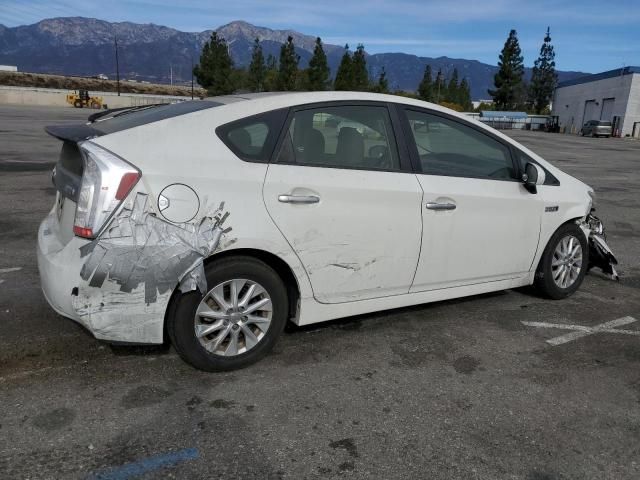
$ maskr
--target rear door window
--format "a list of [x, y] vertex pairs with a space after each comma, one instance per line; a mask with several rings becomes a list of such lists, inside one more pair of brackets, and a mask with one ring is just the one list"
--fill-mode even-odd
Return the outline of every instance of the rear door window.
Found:
[[295, 112], [282, 145], [278, 159], [278, 163], [288, 163], [300, 165], [375, 170], [400, 170], [400, 163], [389, 113], [387, 106], [365, 105], [339, 105], [306, 109]]

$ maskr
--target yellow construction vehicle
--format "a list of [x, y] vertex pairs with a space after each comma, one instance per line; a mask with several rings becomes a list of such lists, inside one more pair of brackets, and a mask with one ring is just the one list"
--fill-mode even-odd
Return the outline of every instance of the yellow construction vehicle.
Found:
[[107, 108], [107, 105], [103, 103], [102, 97], [90, 96], [89, 91], [85, 89], [81, 89], [71, 94], [67, 94], [66, 99], [67, 103], [71, 104], [76, 108], [89, 108], [98, 109]]

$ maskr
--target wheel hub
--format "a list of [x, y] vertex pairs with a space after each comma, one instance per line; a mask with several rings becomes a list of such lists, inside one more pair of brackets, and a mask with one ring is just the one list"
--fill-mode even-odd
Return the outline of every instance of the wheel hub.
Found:
[[551, 268], [554, 282], [557, 286], [563, 289], [569, 288], [575, 283], [579, 276], [582, 269], [582, 247], [580, 242], [574, 235], [567, 235], [560, 240], [557, 245], [552, 258]]
[[260, 342], [268, 330], [272, 316], [272, 302], [268, 293], [259, 283], [245, 279], [232, 279], [219, 284], [204, 295], [197, 308], [194, 320], [195, 335], [201, 345], [212, 354], [227, 356], [239, 355], [251, 349]]

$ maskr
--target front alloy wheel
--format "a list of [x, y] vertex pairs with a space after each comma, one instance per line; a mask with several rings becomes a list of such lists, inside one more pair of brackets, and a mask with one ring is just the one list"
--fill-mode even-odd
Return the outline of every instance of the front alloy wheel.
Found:
[[582, 269], [582, 247], [579, 240], [574, 236], [570, 234], [561, 239], [558, 243], [553, 255], [553, 259], [551, 265], [553, 280], [558, 287], [564, 289], [571, 287], [577, 280]]
[[568, 297], [580, 287], [586, 273], [588, 261], [587, 239], [580, 227], [574, 223], [568, 223], [561, 226], [554, 234], [549, 241], [540, 260], [536, 273], [534, 284], [542, 294], [553, 299], [560, 299]]

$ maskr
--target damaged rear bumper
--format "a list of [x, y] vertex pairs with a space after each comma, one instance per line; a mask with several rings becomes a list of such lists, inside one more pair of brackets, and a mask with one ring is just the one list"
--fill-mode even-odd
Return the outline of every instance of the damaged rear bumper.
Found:
[[42, 290], [46, 300], [52, 308], [61, 315], [72, 319], [80, 323], [85, 324], [73, 308], [72, 298], [74, 286], [77, 291], [77, 281], [82, 264], [79, 249], [86, 242], [74, 237], [66, 246], [60, 242], [56, 230], [59, 226], [53, 210], [43, 221], [40, 225], [38, 233], [37, 252], [37, 261]]
[[57, 231], [60, 225], [53, 210], [41, 224], [38, 231], [37, 258], [42, 290], [46, 300], [56, 312], [81, 324], [98, 339], [113, 342], [121, 342], [143, 344], [159, 344], [163, 342], [164, 313], [171, 294], [158, 295], [157, 302], [147, 305], [144, 301], [144, 289], [130, 293], [124, 293], [111, 284], [101, 289], [93, 289], [90, 296], [81, 277], [81, 271], [85, 260], [81, 255], [81, 249], [89, 244], [89, 241], [74, 236], [66, 245], [59, 241], [60, 236]]

